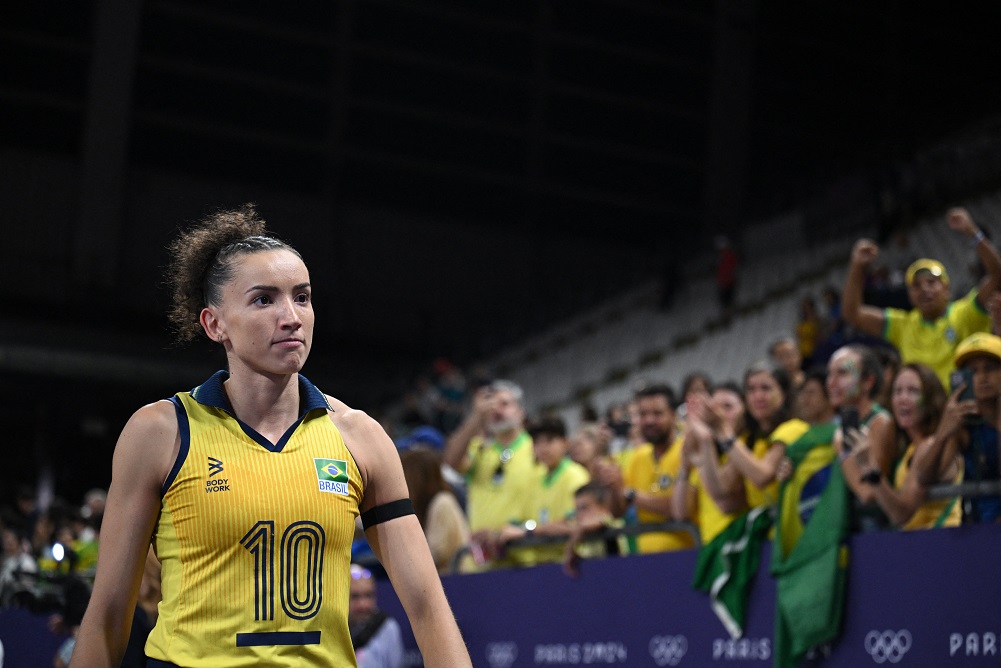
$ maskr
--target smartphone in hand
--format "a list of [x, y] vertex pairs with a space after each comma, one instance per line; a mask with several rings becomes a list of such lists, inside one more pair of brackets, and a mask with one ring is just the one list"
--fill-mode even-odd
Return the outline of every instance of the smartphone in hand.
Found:
[[843, 452], [849, 453], [854, 445], [853, 432], [860, 429], [860, 415], [857, 407], [853, 406], [847, 406], [840, 409], [839, 413], [842, 431], [843, 441]]
[[973, 384], [973, 373], [971, 369], [958, 369], [951, 372], [950, 377], [951, 391], [955, 392], [958, 387], [965, 383], [965, 386], [958, 397], [958, 401], [969, 401], [974, 399]]

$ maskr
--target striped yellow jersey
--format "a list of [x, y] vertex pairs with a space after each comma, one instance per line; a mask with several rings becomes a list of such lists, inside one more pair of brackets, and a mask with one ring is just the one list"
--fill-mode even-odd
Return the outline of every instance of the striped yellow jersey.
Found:
[[163, 486], [161, 512], [154, 534], [154, 549], [162, 564], [162, 598], [157, 622], [145, 646], [152, 665], [174, 665], [186, 668], [256, 666], [355, 666], [347, 619], [350, 576], [350, 552], [363, 488], [358, 467], [328, 415], [329, 406], [322, 392], [299, 375], [301, 414], [276, 444], [271, 442], [234, 416], [222, 386], [228, 374], [220, 371], [194, 390], [173, 396], [181, 437], [180, 452]]

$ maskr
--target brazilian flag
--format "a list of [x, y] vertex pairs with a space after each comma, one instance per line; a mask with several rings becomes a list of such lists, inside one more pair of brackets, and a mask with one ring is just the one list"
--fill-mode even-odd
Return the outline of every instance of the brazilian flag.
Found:
[[693, 589], [709, 593], [712, 609], [732, 638], [737, 639], [744, 635], [748, 591], [759, 567], [761, 548], [772, 526], [771, 506], [758, 506], [737, 517], [709, 543], [700, 548], [693, 579]]
[[812, 647], [832, 642], [840, 631], [844, 602], [848, 551], [845, 543], [849, 529], [850, 493], [846, 485], [832, 444], [835, 425], [831, 423], [813, 427], [786, 450], [795, 467], [792, 476], [781, 485], [770, 573], [776, 578], [775, 667], [796, 666]]

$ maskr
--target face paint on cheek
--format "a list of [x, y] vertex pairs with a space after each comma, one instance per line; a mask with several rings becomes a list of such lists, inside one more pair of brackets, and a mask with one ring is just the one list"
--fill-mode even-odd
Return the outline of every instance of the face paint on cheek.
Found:
[[859, 397], [861, 393], [860, 383], [861, 379], [861, 371], [855, 361], [850, 359], [845, 361], [843, 368], [848, 372], [849, 382], [846, 391], [847, 397], [851, 399], [855, 399]]

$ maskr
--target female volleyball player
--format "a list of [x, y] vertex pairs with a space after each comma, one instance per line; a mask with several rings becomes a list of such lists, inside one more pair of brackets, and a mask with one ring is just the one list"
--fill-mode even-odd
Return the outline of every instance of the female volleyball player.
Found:
[[312, 346], [314, 321], [309, 273], [298, 252], [265, 232], [265, 225], [250, 205], [215, 215], [179, 237], [172, 246], [173, 321], [182, 341], [204, 334], [224, 348], [229, 365], [193, 390], [139, 409], [127, 423], [116, 446], [95, 586], [71, 665], [75, 667], [118, 666], [126, 645], [149, 541], [162, 563], [163, 602], [145, 648], [152, 667], [349, 666], [355, 664], [347, 622], [350, 580], [350, 548], [358, 514], [406, 610], [427, 666], [469, 666], [470, 660], [444, 594], [419, 523], [413, 512], [395, 445], [373, 419], [324, 394], [299, 374]]

